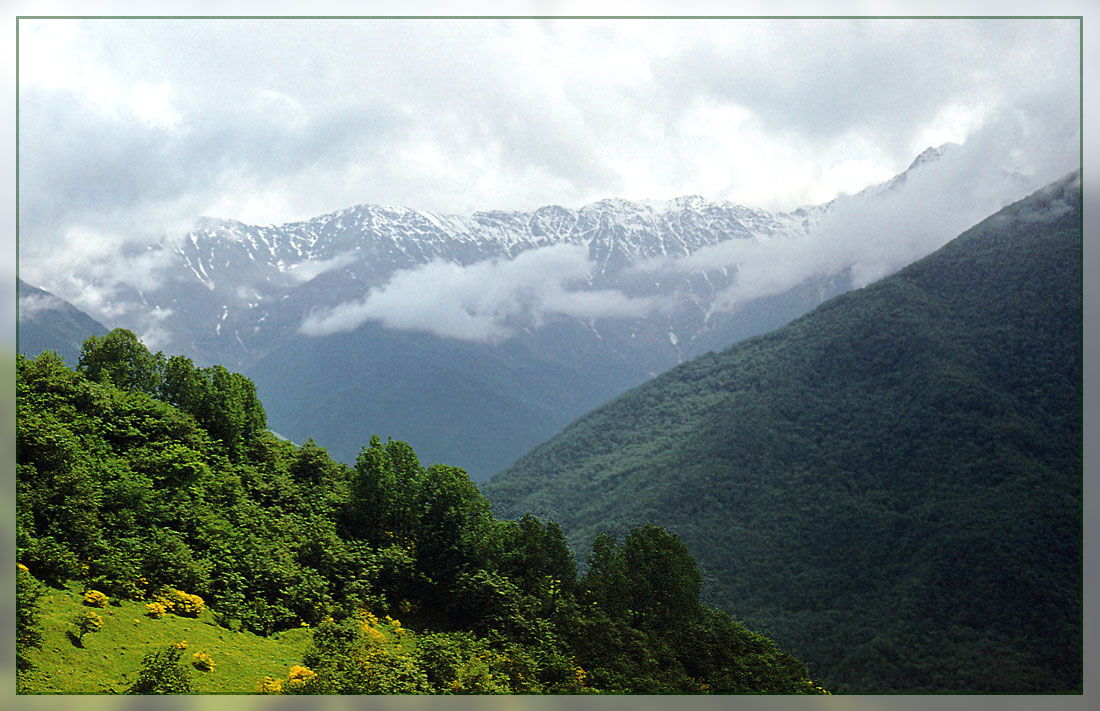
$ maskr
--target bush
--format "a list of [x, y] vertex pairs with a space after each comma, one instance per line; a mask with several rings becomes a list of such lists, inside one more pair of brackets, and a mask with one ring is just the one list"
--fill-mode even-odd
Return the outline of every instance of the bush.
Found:
[[144, 598], [148, 583], [141, 575], [138, 545], [128, 539], [122, 539], [111, 543], [108, 548], [90, 561], [89, 581], [92, 586], [113, 598], [139, 600]]
[[83, 604], [87, 606], [99, 608], [107, 608], [110, 602], [108, 596], [101, 592], [96, 590], [89, 590], [83, 593]]
[[209, 655], [201, 652], [195, 652], [192, 656], [192, 665], [196, 668], [202, 671], [212, 671], [214, 666], [212, 659]]
[[357, 615], [342, 622], [323, 621], [314, 631], [313, 639], [314, 647], [306, 656], [305, 663], [317, 674], [317, 678], [303, 683], [304, 689], [289, 685], [284, 688], [287, 693], [357, 694], [394, 694], [423, 693], [431, 691], [429, 684], [413, 655], [415, 643], [393, 632], [392, 626], [383, 624], [370, 612], [362, 611]]
[[280, 694], [282, 691], [282, 680], [273, 678], [268, 676], [265, 676], [264, 680], [259, 683], [258, 689], [258, 693], [263, 694]]
[[23, 549], [19, 558], [34, 570], [37, 578], [48, 585], [59, 587], [69, 580], [79, 577], [81, 568], [76, 555], [63, 544], [49, 536], [39, 539], [34, 539], [24, 534], [18, 546]]
[[16, 653], [17, 669], [28, 669], [31, 665], [27, 655], [30, 649], [41, 647], [43, 636], [39, 614], [38, 605], [43, 589], [31, 574], [26, 566], [17, 564], [16, 637]]
[[165, 604], [157, 602], [154, 602], [146, 604], [146, 613], [150, 618], [159, 619], [163, 617], [167, 611], [167, 607]]
[[290, 668], [287, 681], [288, 686], [299, 688], [311, 681], [317, 678], [317, 674], [308, 667], [295, 665]]
[[137, 681], [127, 690], [126, 694], [187, 694], [193, 692], [186, 668], [180, 661], [182, 650], [179, 644], [168, 646], [158, 651], [150, 653], [144, 657]]
[[164, 606], [166, 610], [180, 616], [191, 617], [197, 617], [205, 608], [204, 600], [197, 595], [189, 594], [177, 589], [167, 588], [162, 590], [155, 596], [154, 601]]

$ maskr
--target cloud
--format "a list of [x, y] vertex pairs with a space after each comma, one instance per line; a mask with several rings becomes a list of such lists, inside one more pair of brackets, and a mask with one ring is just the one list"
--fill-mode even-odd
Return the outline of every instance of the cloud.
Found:
[[466, 266], [440, 261], [396, 273], [384, 286], [371, 291], [361, 299], [310, 314], [299, 328], [305, 335], [318, 336], [355, 329], [367, 321], [377, 321], [389, 328], [426, 331], [443, 337], [482, 342], [500, 342], [525, 325], [539, 326], [551, 315], [564, 315], [587, 319], [641, 317], [663, 307], [663, 303], [654, 297], [632, 298], [613, 290], [583, 290], [583, 286], [596, 266], [581, 245], [561, 244], [527, 251], [508, 261], [488, 260]]
[[[497, 209], [529, 211], [550, 203], [578, 207], [604, 198], [667, 199], [689, 194], [774, 210], [819, 202], [892, 176], [928, 144], [967, 141], [988, 124], [1010, 116], [1018, 128], [999, 149], [1018, 153], [1023, 172], [1046, 170], [1079, 131], [1079, 26], [1074, 20], [383, 20], [44, 20], [19, 22], [19, 267], [57, 285], [86, 270], [86, 261], [65, 256], [149, 243], [184, 234], [201, 214], [263, 224], [302, 220], [360, 203], [401, 205], [450, 215]], [[74, 302], [81, 296], [71, 290], [56, 293]]]
[[302, 283], [309, 281], [323, 273], [341, 268], [356, 261], [357, 255], [353, 252], [347, 252], [328, 259], [319, 259], [309, 260], [292, 265], [286, 271], [295, 282]]
[[733, 285], [716, 295], [711, 311], [729, 312], [754, 299], [780, 294], [809, 279], [848, 272], [855, 288], [865, 286], [928, 254], [998, 210], [1063, 175], [1073, 165], [1079, 138], [1065, 126], [1046, 126], [1043, 130], [1053, 138], [1065, 133], [1061, 139], [1034, 148], [1036, 155], [1003, 150], [1004, 145], [1018, 145], [1016, 135], [1034, 129], [1027, 117], [1007, 115], [989, 123], [963, 145], [949, 145], [940, 158], [907, 172], [903, 183], [890, 189], [868, 191], [839, 197], [808, 233], [747, 240], [731, 240], [704, 248], [681, 260], [654, 264], [651, 268], [691, 273], [723, 269], [736, 272]]
[[61, 308], [66, 304], [63, 300], [51, 294], [33, 294], [28, 296], [20, 296], [18, 300], [18, 312], [20, 320], [32, 320], [41, 312]]

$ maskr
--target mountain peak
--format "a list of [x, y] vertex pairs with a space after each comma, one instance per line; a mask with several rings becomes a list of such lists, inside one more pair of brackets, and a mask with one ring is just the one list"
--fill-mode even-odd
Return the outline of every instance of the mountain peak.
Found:
[[914, 159], [905, 172], [907, 172], [921, 165], [938, 160], [949, 151], [953, 150], [959, 147], [956, 143], [948, 142], [936, 147], [929, 146]]

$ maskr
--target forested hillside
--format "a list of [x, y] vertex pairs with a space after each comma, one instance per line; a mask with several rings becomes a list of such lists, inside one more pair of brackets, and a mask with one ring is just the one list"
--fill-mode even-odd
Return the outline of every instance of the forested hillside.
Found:
[[934, 254], [864, 289], [834, 299], [782, 329], [677, 367], [580, 419], [490, 482], [485, 490], [498, 516], [549, 515], [582, 548], [603, 532], [621, 533], [636, 521], [653, 521], [678, 534], [701, 563], [706, 599], [791, 648], [829, 687], [849, 692], [1079, 692], [1082, 687], [1082, 514], [1081, 195], [1079, 174], [1073, 174], [978, 224]]
[[20, 353], [33, 356], [46, 350], [54, 350], [69, 365], [76, 364], [84, 340], [90, 336], [103, 336], [109, 331], [106, 327], [69, 303], [49, 292], [37, 288], [17, 279], [18, 322], [18, 345]]
[[[769, 640], [700, 602], [701, 575], [680, 539], [655, 525], [639, 525], [617, 539], [597, 538], [582, 575], [558, 525], [529, 516], [513, 521], [498, 520], [463, 469], [440, 464], [424, 467], [409, 444], [372, 438], [352, 467], [336, 462], [311, 441], [300, 447], [273, 436], [251, 380], [220, 366], [197, 368], [188, 358], [151, 353], [131, 332], [119, 330], [86, 340], [75, 370], [51, 352], [17, 359], [17, 644], [20, 692], [57, 691], [63, 679], [91, 675], [136, 654], [130, 680], [103, 678], [102, 689], [143, 693], [231, 690], [210, 685], [221, 659], [254, 647], [236, 635], [267, 635], [309, 628], [313, 643], [282, 679], [234, 659], [236, 675], [256, 674], [249, 689], [270, 693], [822, 693], [800, 662]], [[165, 646], [124, 632], [142, 629], [146, 619], [199, 619], [190, 629], [206, 646], [193, 652], [184, 640]], [[62, 656], [43, 646], [45, 619], [56, 642], [56, 615], [82, 598]], [[95, 650], [99, 640], [127, 640], [119, 649]], [[198, 673], [205, 686], [188, 681]]]

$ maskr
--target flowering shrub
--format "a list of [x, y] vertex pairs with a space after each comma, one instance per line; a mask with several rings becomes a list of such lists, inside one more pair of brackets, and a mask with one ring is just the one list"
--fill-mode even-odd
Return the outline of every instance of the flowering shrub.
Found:
[[109, 604], [109, 600], [108, 596], [101, 592], [96, 590], [88, 590], [83, 595], [83, 603], [89, 607], [106, 608]]
[[282, 691], [282, 680], [273, 678], [269, 676], [265, 676], [258, 686], [258, 692], [261, 694], [280, 694]]
[[295, 665], [290, 668], [288, 675], [288, 684], [292, 686], [302, 685], [316, 678], [317, 676], [316, 672], [307, 667], [298, 665]]
[[195, 652], [192, 656], [192, 664], [198, 669], [202, 671], [212, 671], [214, 666], [212, 659], [210, 656], [202, 652]]
[[283, 685], [283, 693], [294, 694], [310, 693], [333, 694], [401, 694], [430, 692], [431, 687], [416, 658], [413, 640], [396, 635], [391, 624], [384, 622], [367, 610], [361, 609], [356, 615], [342, 622], [325, 622], [315, 628], [313, 637], [314, 647], [305, 657], [304, 662], [317, 675], [308, 679], [305, 670], [297, 672], [302, 681]]
[[154, 601], [164, 606], [166, 610], [180, 616], [195, 617], [205, 608], [205, 603], [200, 596], [186, 593], [181, 590], [168, 588], [164, 589], [155, 596]]
[[154, 602], [146, 604], [146, 613], [150, 618], [159, 619], [163, 617], [167, 610], [167, 606], [158, 602]]

